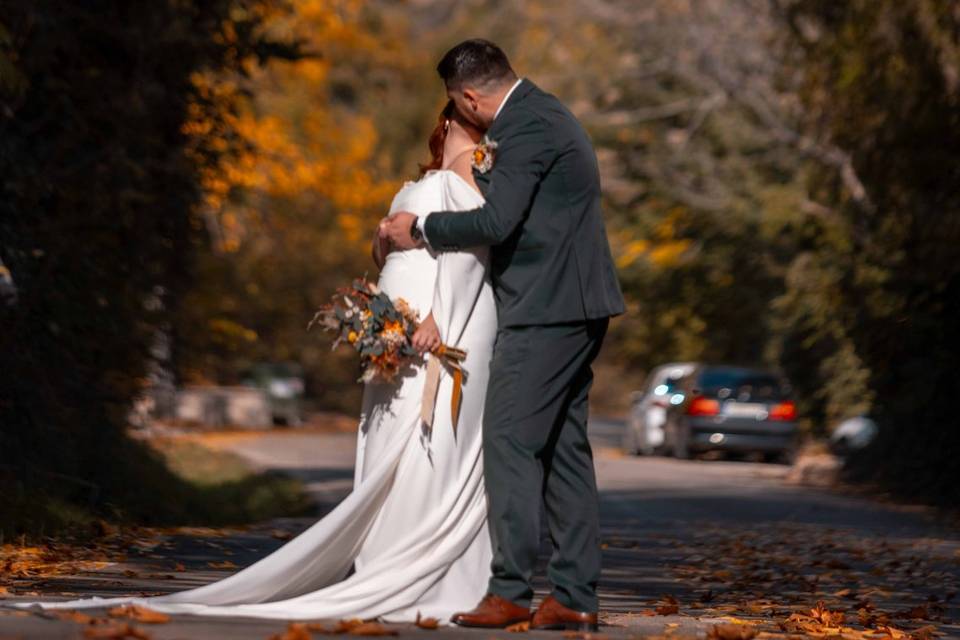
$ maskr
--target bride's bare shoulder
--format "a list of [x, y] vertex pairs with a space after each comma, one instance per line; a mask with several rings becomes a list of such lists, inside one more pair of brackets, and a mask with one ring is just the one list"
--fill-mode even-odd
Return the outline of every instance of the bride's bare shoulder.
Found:
[[479, 192], [479, 190], [473, 176], [471, 164], [471, 152], [467, 151], [457, 156], [447, 168], [458, 175], [466, 181], [471, 187]]

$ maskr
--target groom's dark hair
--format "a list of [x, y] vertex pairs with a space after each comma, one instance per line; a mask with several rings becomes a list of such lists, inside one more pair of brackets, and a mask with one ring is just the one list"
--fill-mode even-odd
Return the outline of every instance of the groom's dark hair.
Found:
[[467, 84], [482, 89], [517, 79], [516, 75], [503, 51], [492, 42], [482, 39], [472, 39], [460, 43], [446, 53], [437, 66], [437, 70], [447, 87], [456, 88]]

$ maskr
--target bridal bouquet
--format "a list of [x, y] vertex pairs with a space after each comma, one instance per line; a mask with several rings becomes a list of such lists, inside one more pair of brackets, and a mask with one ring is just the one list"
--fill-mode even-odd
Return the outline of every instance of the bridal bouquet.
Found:
[[359, 381], [368, 382], [378, 379], [388, 382], [392, 381], [403, 366], [420, 357], [410, 342], [418, 325], [417, 313], [401, 298], [393, 301], [374, 284], [363, 279], [356, 279], [351, 286], [338, 289], [330, 302], [319, 309], [308, 325], [308, 330], [315, 324], [338, 334], [333, 344], [334, 349], [345, 343], [351, 345], [360, 355], [363, 373]]
[[[355, 280], [350, 287], [339, 288], [329, 303], [320, 308], [308, 325], [308, 330], [315, 324], [338, 334], [333, 344], [333, 349], [344, 343], [351, 345], [360, 355], [363, 374], [359, 381], [368, 382], [375, 380], [392, 382], [404, 366], [420, 360], [420, 355], [412, 345], [412, 338], [419, 325], [417, 312], [402, 298], [392, 300], [373, 283], [361, 278]], [[460, 364], [466, 357], [466, 351], [443, 345], [433, 355], [454, 372], [457, 410], [459, 406], [459, 391], [463, 373]]]

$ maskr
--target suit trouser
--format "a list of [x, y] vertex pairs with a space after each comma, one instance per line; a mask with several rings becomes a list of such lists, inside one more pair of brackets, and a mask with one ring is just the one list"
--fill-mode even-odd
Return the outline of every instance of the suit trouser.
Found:
[[533, 595], [531, 580], [539, 550], [541, 500], [544, 507], [553, 551], [547, 570], [554, 596], [564, 605], [580, 611], [597, 611], [596, 588], [601, 569], [598, 502], [591, 447], [587, 438], [588, 394], [593, 378], [591, 364], [599, 352], [609, 321], [605, 318], [572, 324], [505, 328], [498, 331], [492, 362], [483, 423], [485, 480], [489, 501], [489, 519], [494, 551], [489, 591], [528, 607]]

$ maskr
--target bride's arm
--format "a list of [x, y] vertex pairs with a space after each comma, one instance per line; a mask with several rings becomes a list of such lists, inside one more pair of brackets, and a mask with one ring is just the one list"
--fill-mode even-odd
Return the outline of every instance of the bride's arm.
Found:
[[371, 252], [372, 258], [379, 270], [382, 270], [385, 263], [386, 256], [390, 253], [391, 249], [389, 238], [381, 238], [379, 235], [378, 230], [375, 230], [372, 241]]

